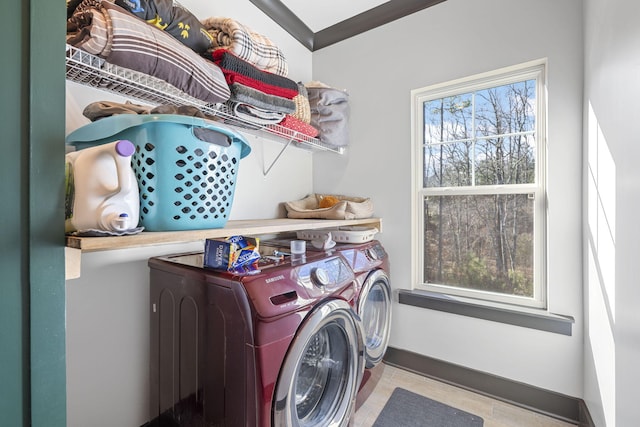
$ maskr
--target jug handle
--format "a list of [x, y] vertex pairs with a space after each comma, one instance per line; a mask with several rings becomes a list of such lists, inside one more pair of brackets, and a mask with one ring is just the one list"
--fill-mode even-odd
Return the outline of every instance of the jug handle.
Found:
[[[120, 163], [116, 161], [116, 165], [118, 182], [118, 188], [114, 193], [131, 191], [133, 185], [137, 185], [137, 181], [134, 180], [131, 173], [131, 168], [128, 163], [126, 167], [122, 167]], [[131, 141], [125, 140], [121, 140], [116, 143], [116, 149], [117, 155], [131, 159], [131, 156], [135, 150], [135, 146]]]

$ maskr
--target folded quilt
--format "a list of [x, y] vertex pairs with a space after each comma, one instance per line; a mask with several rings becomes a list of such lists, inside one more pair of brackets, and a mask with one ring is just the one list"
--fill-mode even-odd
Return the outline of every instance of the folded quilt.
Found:
[[252, 105], [264, 109], [287, 114], [292, 113], [296, 110], [296, 105], [293, 100], [273, 95], [267, 94], [258, 90], [238, 83], [230, 84], [231, 95], [230, 100]]
[[285, 77], [288, 75], [288, 66], [283, 53], [271, 40], [264, 36], [254, 32], [247, 27], [236, 21], [230, 18], [220, 17], [211, 17], [206, 19], [202, 20], [202, 24], [212, 37], [212, 43], [213, 49], [220, 48], [227, 49], [240, 58], [261, 69]]
[[212, 37], [196, 17], [187, 9], [171, 0], [114, 0], [116, 4], [131, 13], [162, 30], [170, 34], [176, 39], [193, 50], [198, 53], [203, 53], [212, 47]]
[[150, 75], [163, 80], [189, 95], [209, 103], [220, 103], [226, 101], [231, 94], [223, 74], [217, 65], [205, 59], [186, 47], [171, 36], [139, 19], [118, 6], [105, 1], [99, 3], [93, 0], [96, 5], [76, 12], [70, 19], [78, 32], [67, 36], [67, 43], [103, 58], [109, 63]]

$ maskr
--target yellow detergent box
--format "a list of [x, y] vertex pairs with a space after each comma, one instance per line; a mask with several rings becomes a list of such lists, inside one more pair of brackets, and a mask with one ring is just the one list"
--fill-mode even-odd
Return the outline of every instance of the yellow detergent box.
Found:
[[255, 263], [259, 260], [260, 256], [259, 249], [259, 239], [240, 236], [233, 236], [223, 240], [217, 239], [206, 239], [204, 251], [204, 267], [230, 271], [237, 270]]

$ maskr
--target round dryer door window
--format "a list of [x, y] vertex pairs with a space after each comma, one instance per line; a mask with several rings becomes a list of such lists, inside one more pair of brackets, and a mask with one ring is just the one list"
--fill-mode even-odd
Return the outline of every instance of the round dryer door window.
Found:
[[371, 368], [380, 362], [385, 354], [389, 339], [391, 318], [391, 291], [388, 275], [382, 270], [374, 270], [367, 278], [363, 286], [359, 297], [358, 308], [358, 313], [362, 320], [365, 337], [365, 352], [366, 368]]
[[309, 427], [347, 426], [353, 411], [355, 399], [364, 368], [364, 344], [361, 325], [351, 307], [344, 300], [330, 300], [322, 303], [309, 314], [300, 327], [289, 349], [278, 378], [273, 406], [273, 426]]

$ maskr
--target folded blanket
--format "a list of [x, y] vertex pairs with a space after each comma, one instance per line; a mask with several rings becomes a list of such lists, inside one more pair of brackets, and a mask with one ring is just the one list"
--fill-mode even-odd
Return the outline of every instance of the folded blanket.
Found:
[[288, 78], [276, 74], [261, 70], [229, 51], [224, 49], [216, 49], [211, 54], [212, 59], [221, 69], [242, 75], [266, 84], [283, 88], [298, 92], [298, 83]]
[[271, 40], [264, 36], [251, 31], [249, 28], [230, 18], [218, 17], [212, 17], [202, 20], [202, 23], [212, 37], [212, 49], [220, 48], [227, 49], [240, 58], [261, 69], [285, 77], [288, 75], [288, 66], [283, 53]]
[[218, 103], [226, 101], [230, 95], [230, 90], [219, 67], [203, 58], [164, 32], [150, 25], [117, 6], [104, 0], [98, 6], [75, 12], [71, 19], [78, 30], [75, 34], [68, 35], [67, 42], [74, 46], [104, 58], [110, 63], [156, 77], [165, 81], [191, 96], [209, 103]]
[[292, 113], [296, 111], [296, 105], [293, 100], [273, 95], [267, 94], [258, 90], [238, 83], [230, 84], [231, 95], [230, 100], [252, 105], [264, 109], [287, 114]]
[[171, 0], [115, 0], [115, 4], [162, 30], [170, 34], [176, 39], [198, 53], [205, 53], [212, 45], [212, 37], [206, 30], [197, 18], [187, 9]]

